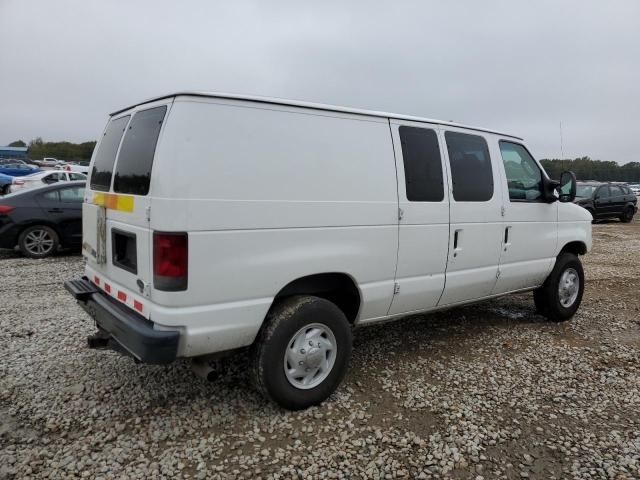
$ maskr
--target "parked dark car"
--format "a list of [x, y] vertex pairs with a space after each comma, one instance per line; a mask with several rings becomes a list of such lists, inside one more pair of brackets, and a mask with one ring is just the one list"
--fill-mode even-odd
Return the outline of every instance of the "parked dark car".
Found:
[[43, 258], [56, 252], [60, 248], [79, 248], [82, 240], [82, 206], [85, 184], [84, 180], [50, 185], [39, 188], [17, 192], [0, 198], [0, 248], [13, 248], [17, 246], [24, 255], [33, 258]]
[[627, 186], [609, 183], [602, 183], [578, 182], [576, 189], [576, 194], [575, 203], [588, 210], [592, 215], [594, 220], [598, 220], [608, 218], [617, 218], [626, 223], [631, 222], [637, 210], [637, 197]]

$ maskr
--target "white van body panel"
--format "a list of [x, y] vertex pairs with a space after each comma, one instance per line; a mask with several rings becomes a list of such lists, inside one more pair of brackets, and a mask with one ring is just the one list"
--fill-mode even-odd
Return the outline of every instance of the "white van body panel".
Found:
[[[451, 221], [450, 226], [448, 262], [446, 276], [446, 287], [438, 305], [443, 306], [486, 297], [492, 293], [497, 278], [503, 229], [502, 209], [503, 205], [502, 191], [503, 187], [499, 167], [499, 159], [491, 155], [493, 185], [493, 195], [488, 201], [480, 202], [456, 201], [454, 197], [449, 154], [445, 147], [445, 155], [449, 180], [450, 206]], [[484, 135], [453, 127], [446, 127], [440, 136], [441, 144], [446, 145], [445, 132], [456, 132], [481, 136], [489, 145], [490, 135]], [[457, 234], [457, 246], [453, 245]]]
[[558, 203], [558, 240], [556, 248], [556, 256], [566, 244], [577, 242], [584, 244], [588, 253], [592, 248], [592, 216], [587, 210], [573, 203]]
[[[557, 255], [558, 233], [558, 208], [559, 202], [549, 203], [542, 201], [522, 201], [510, 200], [508, 188], [503, 188], [504, 213], [503, 220], [503, 234], [500, 257], [499, 275], [492, 294], [498, 294], [542, 284], [552, 269]], [[499, 145], [500, 141], [522, 144], [522, 142], [508, 138], [492, 135], [490, 147], [492, 157], [498, 159], [500, 166], [500, 185], [507, 185], [507, 178]], [[544, 170], [540, 164], [536, 163], [544, 175]]]
[[[151, 321], [156, 330], [180, 330], [179, 357], [202, 356], [252, 344], [277, 294], [291, 282], [310, 275], [339, 273], [348, 277], [356, 287], [361, 301], [354, 323], [363, 324], [392, 319], [409, 312], [426, 312], [540, 286], [553, 266], [557, 254], [568, 242], [581, 242], [591, 249], [591, 218], [586, 211], [572, 204], [510, 204], [498, 140], [521, 141], [497, 132], [411, 117], [302, 103], [230, 95], [179, 94], [162, 97], [118, 112], [111, 118], [120, 118], [163, 105], [167, 108], [156, 146], [148, 195], [127, 195], [131, 209], [106, 209], [106, 263], [99, 263], [87, 253], [86, 276], [105, 292]], [[441, 202], [414, 202], [407, 200], [402, 152], [398, 128], [403, 125], [435, 130], [439, 143], [445, 195]], [[453, 199], [451, 171], [445, 137], [447, 130], [484, 137], [490, 152], [494, 187], [493, 196], [487, 202], [457, 202]], [[188, 288], [183, 291], [166, 291], [154, 288], [153, 232], [186, 232], [188, 236]], [[138, 269], [134, 274], [112, 264], [114, 230], [135, 234]], [[103, 194], [87, 188], [85, 242], [96, 242], [97, 199]], [[112, 184], [106, 194], [116, 195]]]
[[[396, 280], [399, 290], [393, 301], [389, 314], [392, 315], [429, 309], [437, 305], [444, 290], [449, 238], [449, 201], [447, 176], [444, 174], [444, 199], [439, 202], [414, 202], [407, 199], [406, 185], [404, 180], [398, 180], [398, 196], [402, 217], [399, 222], [399, 242]], [[396, 166], [399, 179], [404, 179], [405, 174], [399, 127], [404, 126], [423, 128], [439, 132], [441, 128], [438, 124], [429, 124], [393, 119], [390, 124], [396, 155]], [[443, 173], [446, 172], [444, 152], [441, 147], [440, 152]]]
[[[341, 272], [350, 276], [359, 287], [362, 301], [359, 320], [386, 316], [392, 299], [397, 247], [397, 189], [393, 149], [386, 120], [345, 114], [263, 105], [247, 102], [177, 98], [166, 122], [167, 133], [157, 148], [153, 175], [151, 229], [157, 231], [187, 231], [189, 235], [189, 293], [152, 290], [154, 320], [164, 325], [185, 327], [189, 340], [183, 353], [190, 356], [206, 353], [212, 342], [243, 346], [253, 341], [274, 298], [284, 286], [298, 278], [319, 273]], [[179, 162], [185, 162], [189, 168], [179, 168]], [[177, 315], [176, 308], [188, 308]], [[203, 173], [194, 180], [194, 172]]]

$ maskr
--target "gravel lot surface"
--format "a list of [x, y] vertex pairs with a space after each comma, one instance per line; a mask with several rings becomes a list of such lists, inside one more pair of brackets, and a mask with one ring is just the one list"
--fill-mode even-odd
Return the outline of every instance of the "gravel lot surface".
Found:
[[640, 224], [609, 223], [594, 225], [594, 251], [583, 258], [588, 282], [581, 309], [573, 320], [564, 324], [550, 324], [534, 313], [531, 294], [517, 295], [477, 305], [356, 331], [352, 368], [339, 392], [319, 407], [291, 414], [267, 403], [250, 388], [240, 355], [229, 373], [211, 384], [194, 376], [186, 362], [164, 367], [139, 365], [114, 353], [87, 350], [84, 338], [94, 330], [87, 317], [64, 290], [61, 281], [82, 273], [82, 258], [65, 254], [49, 260], [28, 260], [12, 252], [0, 253], [0, 478], [455, 478], [459, 479], [528, 478], [640, 478]]

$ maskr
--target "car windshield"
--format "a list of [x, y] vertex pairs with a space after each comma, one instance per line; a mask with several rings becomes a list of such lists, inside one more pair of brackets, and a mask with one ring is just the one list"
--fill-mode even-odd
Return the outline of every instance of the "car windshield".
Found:
[[584, 198], [588, 198], [592, 196], [595, 186], [591, 185], [577, 185], [576, 190], [576, 197]]

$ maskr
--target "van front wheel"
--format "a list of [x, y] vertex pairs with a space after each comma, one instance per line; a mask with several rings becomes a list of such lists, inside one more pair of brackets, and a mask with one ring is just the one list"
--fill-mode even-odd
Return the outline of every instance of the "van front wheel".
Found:
[[543, 285], [534, 291], [534, 299], [537, 311], [548, 319], [555, 322], [565, 321], [571, 318], [580, 306], [584, 289], [584, 274], [581, 262], [576, 255], [568, 252], [563, 252], [557, 257], [555, 266]]
[[265, 397], [290, 410], [297, 410], [321, 403], [336, 390], [346, 373], [351, 355], [352, 343], [351, 328], [343, 312], [333, 303], [321, 298], [310, 296], [296, 296], [285, 299], [274, 306], [268, 315], [265, 324], [257, 338], [252, 351], [253, 379], [257, 388]]

